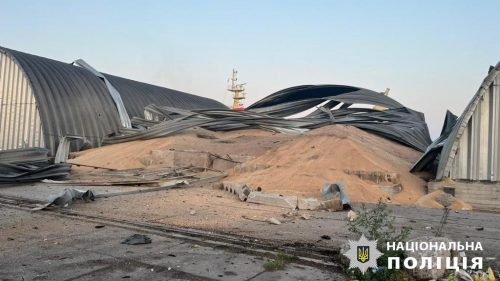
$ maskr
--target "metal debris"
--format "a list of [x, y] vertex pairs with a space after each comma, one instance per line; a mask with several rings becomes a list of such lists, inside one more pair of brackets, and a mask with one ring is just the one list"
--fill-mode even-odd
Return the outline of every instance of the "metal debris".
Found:
[[[124, 129], [118, 134], [104, 138], [104, 143], [110, 144], [142, 139], [148, 139], [166, 136], [190, 128], [199, 126], [209, 130], [218, 131], [225, 131], [252, 128], [257, 128], [285, 133], [302, 133], [312, 129], [332, 124], [350, 125], [382, 136], [424, 152], [431, 142], [427, 126], [423, 114], [405, 107], [385, 95], [361, 88], [333, 85], [323, 85], [319, 86], [302, 86], [290, 88], [271, 95], [253, 104], [245, 111], [237, 111], [221, 109], [187, 110], [165, 106], [149, 105], [145, 107], [146, 120], [140, 116], [131, 121], [137, 130]], [[318, 109], [303, 118], [287, 118], [314, 107]], [[368, 108], [351, 107], [351, 105], [367, 104], [372, 106]], [[387, 109], [383, 110], [374, 109], [373, 106], [380, 106]]]
[[47, 155], [49, 150], [42, 148], [30, 148], [26, 149], [20, 149], [0, 151], [0, 184], [5, 183], [12, 183], [33, 182], [45, 179], [60, 179], [68, 177], [71, 165], [66, 163], [54, 164], [50, 163]]
[[140, 234], [134, 234], [132, 235], [121, 242], [121, 244], [134, 245], [146, 244], [150, 244], [152, 241], [152, 239], [146, 235]]
[[86, 202], [94, 201], [95, 197], [93, 191], [91, 190], [66, 189], [64, 189], [62, 193], [59, 195], [54, 196], [50, 196], [47, 204], [41, 206], [33, 209], [34, 210], [41, 210], [45, 209], [50, 206], [69, 207], [74, 201], [78, 200], [82, 200]]
[[348, 196], [345, 192], [344, 190], [344, 186], [343, 182], [339, 181], [338, 183], [332, 184], [326, 181], [324, 187], [320, 190], [321, 196], [323, 200], [331, 200], [337, 198], [341, 199], [342, 206], [346, 209], [350, 209], [350, 200]]

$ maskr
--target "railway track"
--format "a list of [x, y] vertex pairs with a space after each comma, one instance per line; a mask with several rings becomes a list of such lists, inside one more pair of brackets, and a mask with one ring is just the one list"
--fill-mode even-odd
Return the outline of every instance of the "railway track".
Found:
[[[144, 232], [170, 238], [183, 240], [189, 242], [233, 252], [246, 253], [258, 256], [273, 257], [279, 252], [283, 252], [297, 257], [297, 263], [312, 266], [326, 270], [337, 272], [342, 271], [339, 261], [339, 250], [317, 246], [309, 244], [295, 244], [291, 245], [280, 242], [269, 240], [255, 239], [251, 237], [192, 229], [183, 228], [167, 225], [146, 223], [138, 221], [125, 220], [104, 216], [91, 215], [69, 209], [53, 208], [48, 210], [36, 211], [39, 214], [67, 218], [75, 220], [81, 220], [111, 226]], [[35, 200], [3, 195], [0, 195], [0, 206], [30, 211], [44, 202]]]

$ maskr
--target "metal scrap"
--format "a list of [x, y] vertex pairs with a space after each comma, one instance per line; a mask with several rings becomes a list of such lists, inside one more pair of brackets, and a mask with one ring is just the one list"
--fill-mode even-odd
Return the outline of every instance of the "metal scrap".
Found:
[[134, 234], [132, 235], [120, 243], [122, 244], [135, 245], [146, 244], [150, 244], [152, 241], [152, 239], [146, 235], [140, 234]]
[[41, 210], [45, 209], [50, 206], [68, 207], [76, 200], [82, 200], [86, 202], [94, 201], [95, 197], [93, 191], [91, 190], [66, 189], [65, 189], [64, 189], [62, 193], [58, 195], [54, 196], [49, 196], [47, 204], [35, 208], [32, 210]]
[[[220, 109], [188, 110], [164, 106], [150, 105], [146, 106], [144, 115], [146, 119], [139, 117], [133, 119], [133, 125], [139, 129], [132, 130], [128, 129], [122, 130], [117, 134], [105, 137], [103, 143], [109, 144], [142, 139], [148, 139], [166, 136], [194, 127], [201, 127], [214, 131], [227, 131], [240, 129], [257, 128], [284, 133], [295, 133], [299, 134], [309, 130], [333, 124], [350, 125], [371, 132], [424, 152], [431, 142], [427, 126], [423, 114], [405, 107], [393, 99], [382, 94], [361, 88], [335, 85], [321, 85], [319, 86], [302, 86], [290, 88], [273, 94], [253, 104], [244, 111], [239, 111]], [[292, 117], [314, 107], [317, 109], [304, 117], [296, 118]], [[357, 107], [368, 104], [372, 106]]]
[[54, 164], [49, 162], [47, 154], [48, 154], [48, 150], [43, 148], [29, 148], [25, 149], [20, 149], [0, 151], [0, 183], [11, 183], [32, 182], [44, 179], [61, 179], [68, 176], [71, 166], [72, 165], [64, 163]]
[[331, 200], [335, 198], [339, 198], [341, 201], [343, 207], [345, 208], [349, 208], [350, 210], [350, 200], [348, 196], [345, 192], [344, 190], [344, 186], [343, 182], [339, 181], [334, 184], [327, 182], [326, 181], [324, 186], [320, 191], [321, 196], [323, 200]]

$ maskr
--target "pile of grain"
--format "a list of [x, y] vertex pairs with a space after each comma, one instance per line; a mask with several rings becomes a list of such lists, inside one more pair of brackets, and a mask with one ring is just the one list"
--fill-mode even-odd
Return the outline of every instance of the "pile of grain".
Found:
[[[332, 182], [343, 181], [347, 192], [353, 202], [377, 202], [379, 199], [395, 203], [412, 204], [425, 194], [425, 181], [407, 171], [419, 157], [421, 153], [402, 145], [377, 136], [353, 127], [334, 125], [311, 131], [265, 153], [247, 164], [265, 164], [270, 168], [244, 173], [233, 173], [228, 180], [247, 183], [254, 187], [261, 187], [264, 191], [312, 197], [319, 197], [319, 190], [326, 181]], [[393, 196], [380, 188], [380, 184], [361, 179], [357, 176], [346, 174], [346, 170], [376, 171], [398, 173], [400, 177], [399, 181], [403, 190]]]
[[[341, 180], [345, 183], [347, 193], [353, 202], [376, 202], [380, 199], [395, 203], [412, 204], [424, 194], [425, 181], [407, 171], [419, 157], [421, 153], [405, 146], [353, 127], [338, 125], [333, 125], [310, 131], [302, 135], [277, 134], [260, 130], [240, 130], [232, 132], [211, 132], [201, 129], [193, 129], [172, 136], [143, 141], [136, 141], [106, 146], [77, 153], [75, 158], [69, 161], [73, 163], [118, 169], [144, 168], [152, 150], [199, 150], [224, 155], [229, 154], [246, 155], [258, 157], [248, 163], [270, 167], [256, 171], [231, 174], [227, 180], [246, 183], [254, 187], [262, 187], [264, 191], [311, 197], [319, 197], [319, 191], [325, 181], [334, 182]], [[349, 170], [356, 171], [397, 173], [403, 190], [399, 193], [390, 194], [376, 183], [345, 172]]]
[[433, 192], [421, 197], [415, 204], [417, 206], [427, 208], [437, 208], [442, 209], [445, 205], [449, 208], [453, 210], [473, 210], [471, 205], [444, 192], [440, 190], [437, 190]]
[[[181, 133], [166, 137], [147, 140], [141, 140], [100, 147], [79, 152], [72, 155], [75, 158], [69, 160], [70, 163], [88, 165], [116, 169], [123, 169], [144, 168], [147, 161], [151, 156], [151, 150], [193, 150], [206, 151], [220, 155], [233, 154], [239, 155], [258, 156], [262, 154], [266, 151], [283, 143], [295, 137], [294, 136], [253, 129], [228, 132], [212, 132], [199, 128], [195, 128]], [[79, 169], [85, 171], [89, 169]]]

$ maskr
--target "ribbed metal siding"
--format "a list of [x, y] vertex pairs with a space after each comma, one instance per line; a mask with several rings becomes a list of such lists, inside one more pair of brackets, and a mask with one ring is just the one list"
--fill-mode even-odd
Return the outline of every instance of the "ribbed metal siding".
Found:
[[[107, 88], [102, 80], [86, 69], [66, 63], [5, 48], [0, 47], [0, 53], [10, 61], [8, 71], [13, 67], [17, 68], [16, 76], [22, 74], [26, 83], [20, 88], [32, 92], [22, 97], [31, 97], [26, 108], [31, 108], [28, 104], [33, 101], [33, 107], [38, 108], [38, 115], [31, 111], [32, 115], [27, 115], [18, 107], [10, 106], [4, 110], [5, 118], [0, 119], [0, 129], [8, 130], [6, 139], [9, 144], [19, 137], [15, 126], [7, 127], [3, 126], [2, 122], [16, 122], [16, 110], [20, 112], [22, 118], [32, 118], [30, 122], [26, 122], [26, 134], [39, 135], [37, 141], [25, 144], [29, 146], [45, 146], [51, 155], [55, 155], [60, 136], [82, 136], [94, 147], [100, 146], [104, 136], [118, 131], [120, 127], [119, 114]], [[113, 85], [119, 90], [130, 116], [143, 116], [145, 105], [154, 104], [191, 109], [198, 108], [226, 108], [224, 105], [214, 100], [110, 75], [106, 75]], [[10, 78], [11, 73], [7, 71], [7, 84], [4, 95], [14, 98], [18, 97], [17, 90], [10, 81], [17, 81], [17, 77]], [[71, 150], [77, 151], [84, 145], [83, 141], [77, 141], [72, 144]]]
[[500, 150], [499, 146], [500, 132], [500, 76], [497, 76], [488, 89], [481, 98], [474, 112], [458, 142], [458, 147], [457, 152], [452, 164], [450, 175], [452, 179], [477, 180], [500, 181]]
[[[118, 131], [120, 124], [116, 108], [103, 82], [89, 71], [79, 67], [53, 60], [0, 47], [0, 52], [11, 58], [23, 72], [29, 83], [37, 105], [43, 130], [43, 136], [45, 147], [49, 149], [51, 155], [55, 155], [60, 136], [82, 136], [94, 147], [101, 145], [102, 139], [105, 135]], [[83, 141], [77, 141], [72, 144], [72, 150], [79, 150], [83, 144]]]
[[33, 97], [31, 86], [24, 73], [14, 61], [4, 53], [0, 52], [0, 150], [33, 147], [44, 147], [44, 142], [41, 122], [34, 95]]
[[179, 91], [140, 82], [115, 76], [108, 74], [103, 74], [119, 92], [130, 117], [144, 117], [144, 107], [151, 104], [155, 104], [161, 106], [168, 106], [186, 109], [228, 109], [225, 105], [214, 100], [194, 95]]

